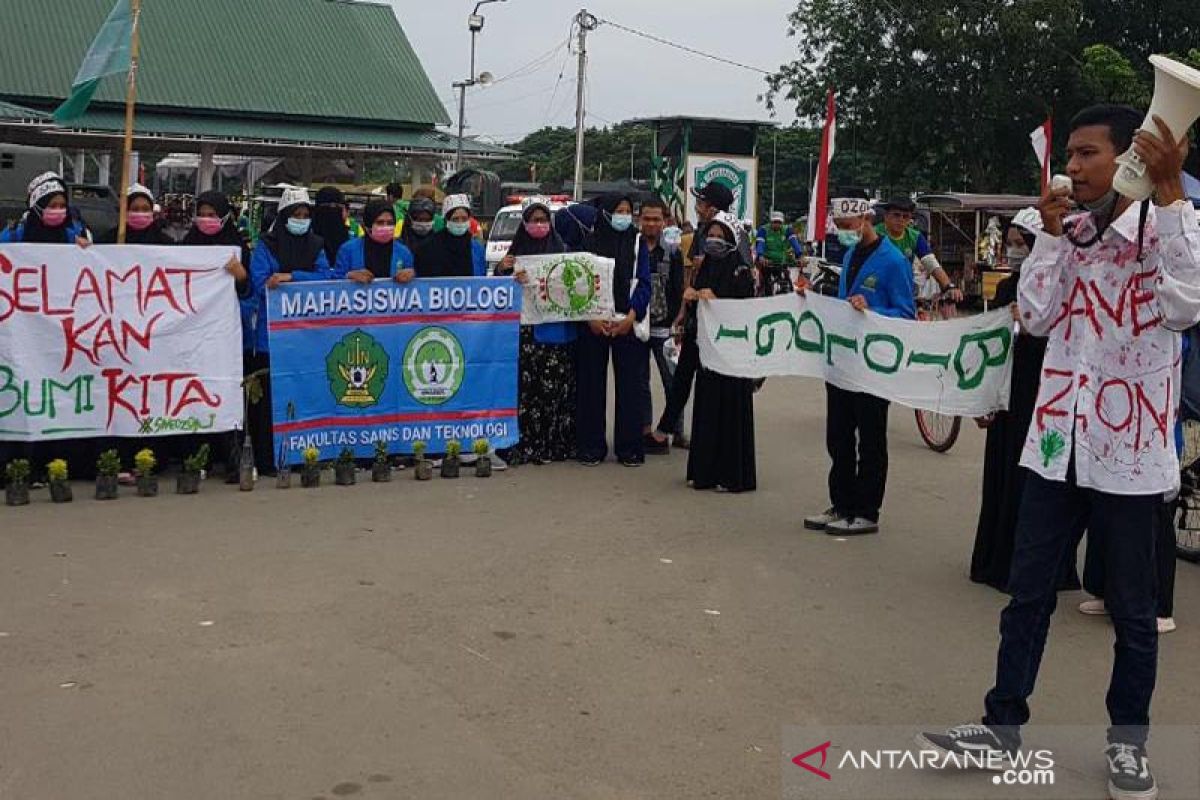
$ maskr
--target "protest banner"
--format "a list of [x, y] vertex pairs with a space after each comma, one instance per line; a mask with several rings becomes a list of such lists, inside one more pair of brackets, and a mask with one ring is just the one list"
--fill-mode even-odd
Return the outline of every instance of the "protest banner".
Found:
[[540, 256], [524, 256], [516, 258], [515, 271], [526, 271], [528, 279], [524, 289], [524, 304], [522, 308], [522, 324], [531, 325], [553, 322], [569, 322], [593, 320], [612, 320], [615, 315], [612, 286], [615, 261], [588, 253], [569, 253]]
[[803, 297], [794, 294], [751, 300], [716, 300], [700, 304], [698, 340], [703, 367], [733, 377], [802, 376], [820, 378], [846, 390], [866, 392], [910, 407], [950, 415], [979, 416], [1008, 407], [1013, 323], [1008, 309], [949, 321], [921, 322], [895, 319], [853, 309], [847, 302], [810, 293]]
[[447, 440], [458, 439], [468, 452], [473, 439], [485, 438], [498, 449], [518, 442], [517, 411], [518, 352], [521, 294], [512, 278], [419, 279], [403, 285], [390, 281], [364, 285], [341, 282], [290, 283], [268, 293], [272, 400], [277, 461], [282, 465], [300, 464], [304, 448], [316, 447], [322, 460], [334, 459], [346, 447], [358, 458], [371, 458], [376, 442], [385, 442], [389, 453], [411, 453], [414, 441], [426, 441], [430, 453], [444, 452]]
[[224, 269], [237, 248], [190, 248], [131, 246], [88, 247], [44, 245], [0, 245], [0, 439], [26, 441], [107, 436], [126, 437], [224, 431], [240, 426], [243, 414], [241, 325], [233, 278]]

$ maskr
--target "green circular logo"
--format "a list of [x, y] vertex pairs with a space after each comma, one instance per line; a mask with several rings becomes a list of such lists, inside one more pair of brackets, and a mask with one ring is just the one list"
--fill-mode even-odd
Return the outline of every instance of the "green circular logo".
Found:
[[355, 330], [336, 343], [325, 359], [330, 388], [337, 404], [350, 407], [367, 407], [377, 404], [382, 396], [389, 370], [389, 360], [386, 351], [373, 337], [361, 330]]
[[546, 274], [544, 282], [543, 300], [555, 312], [574, 315], [582, 314], [595, 303], [598, 293], [598, 278], [591, 264], [585, 261], [570, 258], [566, 258], [550, 267]]
[[429, 327], [421, 330], [411, 339], [403, 354], [403, 371], [405, 384], [411, 396], [420, 403], [427, 405], [441, 405], [452, 399], [460, 389], [463, 380], [465, 365], [464, 351], [459, 341], [449, 330], [439, 327]]

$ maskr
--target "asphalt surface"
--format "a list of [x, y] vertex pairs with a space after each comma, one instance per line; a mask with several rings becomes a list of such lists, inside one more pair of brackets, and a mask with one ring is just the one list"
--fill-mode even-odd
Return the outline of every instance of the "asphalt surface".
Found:
[[[41, 490], [30, 508], [0, 508], [0, 798], [26, 800], [269, 798], [779, 798], [787, 725], [942, 725], [977, 719], [993, 668], [1001, 594], [966, 580], [977, 511], [983, 436], [970, 425], [949, 455], [939, 456], [921, 446], [910, 411], [892, 409], [891, 469], [881, 535], [846, 541], [803, 531], [800, 518], [825, 507], [824, 392], [812, 381], [771, 379], [757, 399], [759, 492], [736, 496], [694, 492], [683, 485], [685, 453], [652, 458], [646, 467], [556, 465], [418, 484], [404, 471], [389, 484], [278, 490], [267, 480], [250, 494], [209, 481], [197, 497], [174, 496], [170, 478], [160, 498], [94, 502], [80, 483], [72, 505], [53, 506]], [[1107, 621], [1078, 614], [1071, 593], [1056, 614], [1033, 708], [1038, 722], [1102, 726], [1112, 641]], [[1180, 630], [1163, 639], [1155, 723], [1196, 724], [1200, 718], [1195, 666], [1200, 660], [1200, 568], [1180, 563], [1176, 604]]]

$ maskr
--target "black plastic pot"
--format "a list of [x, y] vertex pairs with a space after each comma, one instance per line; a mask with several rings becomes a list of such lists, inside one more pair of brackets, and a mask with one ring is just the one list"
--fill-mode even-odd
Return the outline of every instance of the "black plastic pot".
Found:
[[421, 459], [416, 461], [414, 467], [414, 477], [416, 480], [423, 481], [431, 480], [433, 476], [433, 471], [432, 462], [427, 459]]
[[19, 506], [28, 505], [30, 502], [29, 488], [27, 484], [22, 483], [20, 484], [10, 484], [6, 489], [6, 504], [9, 506]]
[[490, 478], [492, 475], [492, 462], [489, 456], [485, 455], [479, 457], [475, 464], [475, 475], [479, 478]]
[[335, 484], [341, 486], [347, 486], [356, 484], [356, 467], [352, 464], [346, 465], [336, 464], [334, 469], [335, 473]]
[[201, 479], [199, 472], [188, 472], [186, 471], [179, 474], [177, 480], [177, 494], [197, 494], [199, 491]]
[[277, 475], [276, 486], [279, 489], [289, 489], [291, 486], [291, 469], [287, 467], [279, 468]]
[[141, 497], [156, 497], [158, 494], [158, 477], [151, 475], [149, 476], [138, 476], [137, 481], [137, 494]]
[[315, 467], [304, 467], [301, 473], [301, 483], [303, 488], [319, 488], [321, 480], [321, 473], [319, 468]]
[[72, 502], [73, 498], [73, 491], [71, 485], [65, 481], [52, 481], [49, 485], [51, 500], [55, 503], [61, 503]]
[[96, 483], [95, 498], [98, 500], [115, 500], [118, 496], [118, 478], [114, 475], [102, 475], [96, 477]]
[[386, 464], [373, 463], [371, 472], [372, 476], [372, 481], [378, 483], [391, 481], [392, 476], [390, 465]]
[[460, 460], [456, 457], [451, 457], [447, 456], [442, 460], [441, 469], [441, 478], [457, 479], [460, 475]]

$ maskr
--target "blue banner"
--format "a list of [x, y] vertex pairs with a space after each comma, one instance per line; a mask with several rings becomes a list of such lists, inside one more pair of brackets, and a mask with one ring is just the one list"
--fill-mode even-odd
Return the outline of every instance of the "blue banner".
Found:
[[448, 440], [459, 439], [466, 454], [476, 439], [487, 439], [496, 449], [515, 445], [519, 439], [517, 412], [519, 328], [522, 292], [511, 278], [418, 279], [407, 284], [379, 281], [367, 286], [346, 282], [288, 283], [268, 293], [271, 390], [277, 460], [280, 465], [299, 465], [305, 448], [317, 447], [322, 461], [334, 459], [347, 447], [359, 458], [371, 458], [377, 442], [386, 442], [389, 453], [412, 453], [414, 441], [425, 441], [431, 454], [444, 452]]

